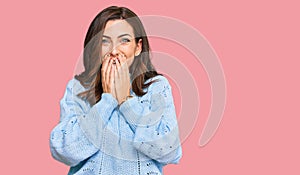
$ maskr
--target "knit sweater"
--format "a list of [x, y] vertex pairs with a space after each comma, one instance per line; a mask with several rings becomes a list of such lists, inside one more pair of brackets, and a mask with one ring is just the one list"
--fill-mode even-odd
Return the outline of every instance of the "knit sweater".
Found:
[[136, 95], [131, 88], [130, 93], [133, 97], [119, 105], [116, 99], [109, 93], [102, 93], [101, 100], [92, 106], [86, 101], [75, 95], [86, 90], [77, 79], [73, 78], [68, 82], [65, 93], [60, 102], [60, 122], [51, 130], [50, 143], [50, 148], [52, 156], [57, 160], [69, 166], [70, 166], [69, 175], [100, 175], [160, 175], [164, 166], [171, 163], [177, 164], [182, 156], [177, 122], [171, 87], [168, 81], [164, 76], [159, 75], [145, 81], [146, 83], [152, 80], [158, 80], [145, 89], [147, 93], [140, 97]]

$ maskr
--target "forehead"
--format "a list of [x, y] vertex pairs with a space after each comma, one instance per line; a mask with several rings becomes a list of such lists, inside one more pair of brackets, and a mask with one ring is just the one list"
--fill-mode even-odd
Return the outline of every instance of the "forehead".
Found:
[[123, 20], [111, 20], [107, 22], [104, 31], [104, 35], [114, 37], [116, 37], [123, 34], [129, 34], [133, 36], [133, 29], [129, 23], [127, 21]]

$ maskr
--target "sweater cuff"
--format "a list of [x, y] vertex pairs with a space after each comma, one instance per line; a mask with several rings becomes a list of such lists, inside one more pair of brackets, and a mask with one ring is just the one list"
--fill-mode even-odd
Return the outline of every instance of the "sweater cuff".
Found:
[[118, 103], [114, 97], [111, 94], [107, 93], [103, 93], [101, 97], [102, 97], [100, 101], [94, 105], [86, 115], [83, 115], [79, 117], [79, 124], [81, 129], [87, 138], [99, 149], [102, 141], [102, 136], [103, 130], [105, 126], [109, 120], [112, 113], [115, 108], [117, 107]]
[[135, 131], [141, 117], [142, 116], [138, 114], [142, 114], [143, 109], [141, 105], [138, 103], [140, 103], [137, 97], [132, 97], [124, 102], [119, 106], [119, 110], [123, 115], [126, 120], [130, 125], [134, 131]]
[[118, 101], [111, 95], [113, 94], [107, 93], [102, 93], [100, 101], [94, 105], [97, 109], [97, 110], [100, 114], [103, 120], [104, 121], [106, 122], [110, 119], [108, 118], [112, 115], [105, 115], [101, 114], [104, 112], [104, 114], [111, 114], [114, 109], [118, 106]]

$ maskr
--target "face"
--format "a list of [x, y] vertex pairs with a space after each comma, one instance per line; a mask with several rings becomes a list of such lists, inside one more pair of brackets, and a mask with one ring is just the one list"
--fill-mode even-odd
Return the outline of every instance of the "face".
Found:
[[102, 57], [103, 59], [106, 54], [110, 54], [113, 59], [115, 59], [121, 54], [122, 54], [126, 57], [127, 65], [130, 66], [134, 60], [134, 56], [140, 55], [142, 43], [141, 40], [137, 43], [135, 41], [133, 29], [129, 23], [124, 20], [111, 20], [106, 23], [106, 24], [103, 35], [102, 42], [102, 48], [101, 59]]

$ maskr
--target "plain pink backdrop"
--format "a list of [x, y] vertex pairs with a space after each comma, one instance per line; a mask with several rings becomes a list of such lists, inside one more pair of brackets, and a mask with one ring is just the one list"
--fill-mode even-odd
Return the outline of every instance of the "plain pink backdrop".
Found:
[[[210, 101], [210, 89], [206, 73], [200, 65], [196, 65], [191, 61], [185, 63], [196, 78], [201, 100], [200, 114], [195, 129], [183, 143], [183, 157], [179, 165], [168, 165], [164, 171], [166, 175], [176, 175], [187, 174], [192, 175], [207, 174], [211, 175], [224, 174], [238, 175], [243, 174], [300, 174], [299, 164], [300, 160], [300, 119], [299, 103], [300, 95], [299, 69], [300, 65], [299, 3], [295, 0], [277, 1], [252, 1], [244, 2], [236, 0], [223, 1], [219, 0], [193, 2], [189, 1], [115, 1], [115, 3], [104, 1], [36, 1], [1, 1], [0, 5], [1, 31], [1, 116], [1, 174], [35, 174], [52, 175], [67, 174], [68, 167], [54, 160], [51, 156], [49, 149], [49, 137], [51, 129], [59, 122], [59, 102], [64, 92], [67, 81], [72, 78], [78, 58], [82, 51], [83, 41], [89, 24], [96, 14], [104, 8], [110, 5], [116, 5], [127, 6], [139, 15], [161, 15], [179, 19], [194, 27], [206, 37], [213, 47], [218, 55], [222, 64], [226, 78], [227, 88], [227, 102], [223, 119], [215, 136], [205, 147], [198, 147], [199, 137], [209, 111]], [[159, 50], [176, 55], [189, 55], [178, 49], [169, 49], [153, 38], [151, 42], [153, 50]], [[175, 85], [176, 104], [179, 105], [178, 94], [178, 89]]]

